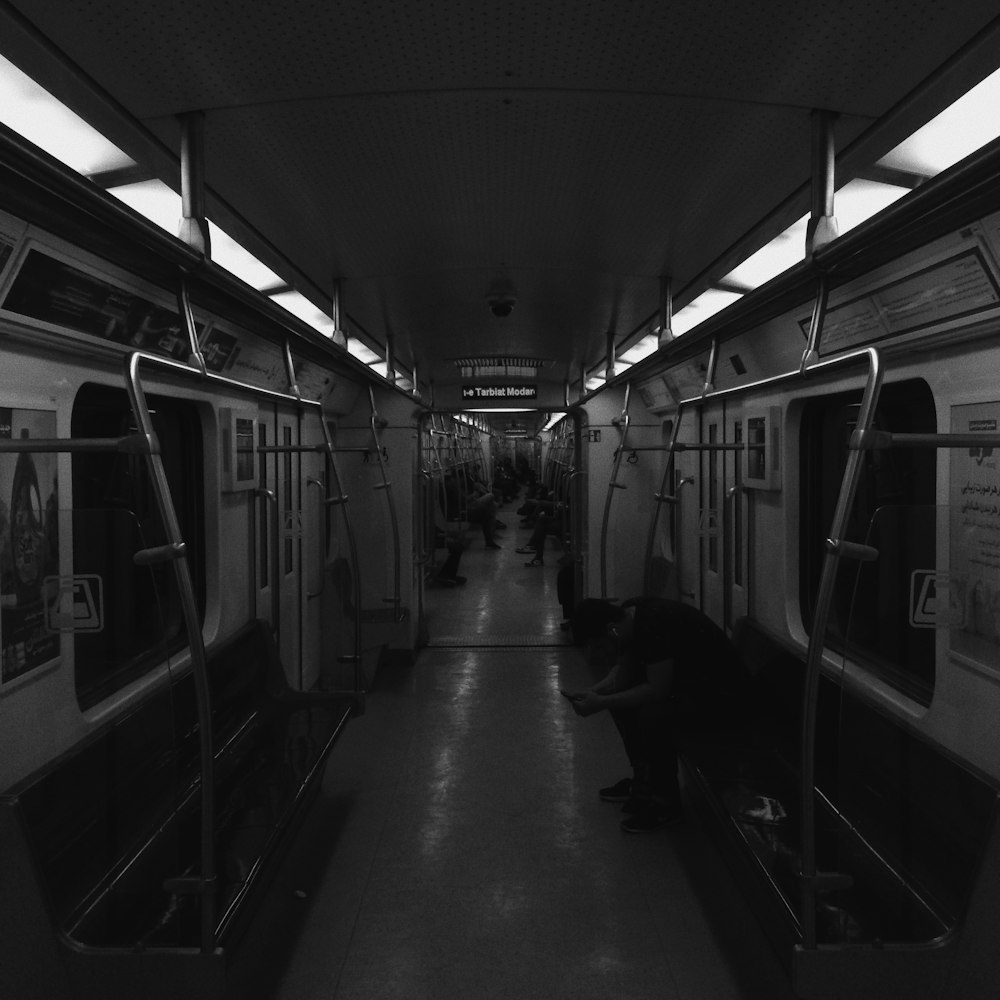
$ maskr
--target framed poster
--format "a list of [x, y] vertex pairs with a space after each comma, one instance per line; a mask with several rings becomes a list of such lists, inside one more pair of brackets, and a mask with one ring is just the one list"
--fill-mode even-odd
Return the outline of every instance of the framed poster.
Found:
[[[1000, 449], [984, 442], [983, 446], [952, 451], [950, 493], [951, 522], [949, 587], [956, 620], [962, 623], [951, 631], [951, 649], [993, 669], [1000, 669]], [[1000, 402], [952, 406], [951, 427], [954, 433], [981, 433], [995, 440], [1000, 428]]]
[[[59, 573], [57, 454], [52, 453], [0, 453], [0, 689], [56, 660], [59, 655], [59, 636], [46, 628], [45, 580]], [[56, 412], [0, 407], [0, 439], [54, 438], [56, 434]]]

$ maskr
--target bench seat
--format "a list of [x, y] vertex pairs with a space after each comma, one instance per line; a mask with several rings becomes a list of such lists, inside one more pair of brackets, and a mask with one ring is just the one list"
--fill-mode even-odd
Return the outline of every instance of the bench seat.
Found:
[[[850, 875], [850, 885], [821, 893], [817, 921], [819, 943], [832, 946], [936, 945], [958, 925], [968, 901], [993, 824], [997, 789], [921, 737], [825, 676], [821, 679], [818, 710], [816, 777], [817, 869]], [[783, 952], [800, 941], [801, 799], [800, 769], [801, 699], [805, 657], [766, 633], [758, 624], [744, 619], [734, 631], [734, 641], [743, 658], [753, 692], [747, 719], [738, 729], [687, 741], [680, 749], [689, 784], [721, 833], [731, 856], [767, 916], [781, 926], [768, 928]]]
[[[200, 801], [199, 735], [193, 678], [189, 672], [3, 796], [2, 807], [18, 815], [58, 938], [73, 950], [197, 949], [200, 941], [200, 896], [181, 893], [175, 880], [200, 872]], [[207, 652], [212, 708], [215, 773], [215, 834], [214, 939], [218, 949], [233, 945], [253, 908], [250, 902], [280, 844], [293, 829], [317, 789], [329, 752], [360, 703], [342, 694], [302, 693], [288, 689], [270, 628], [255, 620]]]

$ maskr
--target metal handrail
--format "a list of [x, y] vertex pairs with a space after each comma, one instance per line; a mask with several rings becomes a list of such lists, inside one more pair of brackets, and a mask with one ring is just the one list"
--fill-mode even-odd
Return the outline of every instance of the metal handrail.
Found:
[[608, 530], [612, 500], [616, 488], [624, 488], [617, 480], [628, 432], [629, 424], [628, 410], [629, 406], [631, 383], [626, 383], [622, 413], [617, 424], [620, 436], [620, 443], [615, 455], [614, 461], [604, 508], [600, 541], [600, 581], [602, 598], [607, 598], [607, 546]]
[[125, 377], [132, 410], [141, 435], [149, 441], [146, 462], [168, 544], [174, 551], [173, 564], [190, 651], [199, 729], [199, 755], [201, 775], [200, 874], [194, 878], [186, 878], [173, 882], [175, 890], [200, 894], [201, 911], [200, 946], [204, 954], [214, 949], [214, 886], [216, 875], [214, 845], [214, 755], [212, 732], [211, 701], [204, 644], [194, 589], [180, 528], [160, 454], [160, 448], [140, 378], [140, 365], [151, 357], [137, 352], [125, 358]]
[[[862, 464], [862, 449], [852, 445], [849, 453], [828, 538], [807, 652], [802, 700], [803, 711], [801, 756], [802, 862], [801, 866], [802, 920], [802, 947], [808, 950], [817, 947], [816, 920], [816, 895], [824, 883], [816, 868], [815, 773], [816, 725], [819, 680], [825, 639], [836, 576], [842, 552], [843, 537], [856, 492]], [[867, 350], [869, 358], [869, 371], [856, 425], [857, 430], [864, 432], [870, 428], [878, 401], [883, 375], [880, 356], [874, 347]]]
[[[842, 551], [842, 535], [855, 496], [860, 466], [860, 449], [852, 446], [829, 536], [806, 658], [803, 698], [801, 799], [802, 860], [801, 875], [803, 948], [816, 948], [816, 894], [823, 880], [816, 873], [815, 770], [816, 706], [824, 643], [837, 568]], [[647, 566], [651, 555], [660, 503], [676, 499], [665, 494], [671, 455], [675, 452], [683, 415], [689, 407], [738, 397], [760, 389], [772, 388], [811, 377], [820, 372], [868, 362], [868, 375], [855, 434], [872, 434], [870, 427], [883, 377], [882, 361], [876, 347], [866, 347], [830, 358], [809, 362], [795, 370], [728, 389], [716, 390], [680, 401], [667, 453], [661, 489], [656, 495], [647, 548]], [[899, 442], [904, 443], [906, 435], [898, 435]]]
[[345, 528], [352, 567], [352, 586], [354, 602], [353, 629], [354, 646], [351, 658], [354, 668], [354, 692], [359, 693], [363, 692], [361, 654], [362, 646], [361, 623], [361, 579], [356, 540], [351, 523], [348, 508], [348, 498], [343, 489], [342, 482], [336, 462], [336, 451], [328, 425], [320, 409], [320, 423], [324, 441], [323, 447], [329, 463], [334, 494], [325, 496], [325, 505], [335, 505], [340, 507]]
[[379, 433], [380, 420], [376, 409], [373, 388], [369, 385], [369, 395], [371, 407], [370, 423], [378, 465], [382, 482], [376, 489], [384, 490], [388, 506], [393, 542], [393, 560], [394, 576], [392, 604], [394, 617], [397, 621], [401, 620], [401, 584], [400, 580], [401, 570], [400, 535], [395, 503], [390, 481], [386, 472]]
[[[211, 887], [215, 877], [214, 839], [214, 760], [211, 730], [211, 712], [204, 645], [194, 597], [194, 593], [176, 516], [172, 503], [139, 373], [140, 365], [154, 367], [178, 376], [241, 391], [266, 400], [313, 410], [319, 418], [329, 452], [332, 447], [320, 402], [238, 381], [209, 371], [204, 372], [175, 360], [142, 352], [135, 352], [125, 357], [125, 378], [132, 408], [140, 433], [157, 451], [147, 457], [162, 518], [169, 542], [163, 549], [172, 551], [182, 602], [182, 610], [190, 647], [199, 723], [199, 751], [201, 770], [201, 873], [198, 877], [173, 881], [172, 885], [180, 891], [197, 892], [202, 896], [201, 949], [209, 952], [214, 946], [214, 900]], [[358, 621], [355, 626], [356, 656], [355, 690], [360, 693], [363, 689], [360, 681], [360, 625]], [[360, 592], [353, 535], [348, 524], [348, 536], [355, 564], [355, 591]], [[347, 497], [341, 496], [332, 502], [344, 503]], [[261, 452], [276, 450], [271, 448], [257, 448]]]

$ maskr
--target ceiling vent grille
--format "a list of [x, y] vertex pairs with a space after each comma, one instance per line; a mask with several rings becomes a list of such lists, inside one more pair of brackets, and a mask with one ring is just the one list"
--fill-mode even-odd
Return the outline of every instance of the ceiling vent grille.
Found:
[[536, 377], [540, 369], [552, 366], [554, 362], [550, 360], [504, 356], [491, 356], [487, 357], [472, 357], [453, 359], [463, 378], [490, 377]]

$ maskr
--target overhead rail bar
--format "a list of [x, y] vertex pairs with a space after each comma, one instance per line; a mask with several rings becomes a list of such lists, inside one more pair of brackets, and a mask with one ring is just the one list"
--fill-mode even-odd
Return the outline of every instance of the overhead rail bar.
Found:
[[608, 530], [613, 496], [616, 489], [623, 489], [627, 487], [618, 481], [621, 464], [622, 455], [625, 450], [629, 426], [629, 409], [631, 382], [625, 385], [625, 394], [621, 414], [617, 421], [612, 421], [618, 429], [620, 437], [619, 446], [615, 453], [613, 466], [604, 508], [600, 540], [600, 575], [601, 597], [607, 599], [607, 550]]

